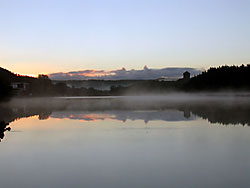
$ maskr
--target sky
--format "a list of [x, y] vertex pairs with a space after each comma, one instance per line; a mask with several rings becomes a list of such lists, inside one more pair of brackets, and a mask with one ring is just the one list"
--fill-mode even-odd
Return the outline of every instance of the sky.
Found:
[[250, 0], [121, 0], [0, 0], [0, 66], [15, 72], [22, 74], [36, 75], [40, 73], [50, 74], [60, 72], [91, 70], [119, 70], [123, 68], [141, 70], [145, 65], [152, 69], [160, 69], [168, 67], [187, 67], [200, 69], [212, 66], [246, 64], [250, 62]]

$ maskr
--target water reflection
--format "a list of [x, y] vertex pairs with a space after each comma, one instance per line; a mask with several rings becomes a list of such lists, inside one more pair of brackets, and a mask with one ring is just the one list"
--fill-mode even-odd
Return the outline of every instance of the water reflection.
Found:
[[[136, 99], [58, 99], [28, 100], [20, 99], [1, 105], [0, 118], [4, 123], [1, 129], [6, 138], [0, 145], [1, 152], [0, 159], [0, 164], [3, 170], [0, 177], [2, 187], [238, 187], [248, 187], [250, 168], [248, 161], [250, 156], [249, 143], [249, 128], [241, 125], [249, 125], [249, 102], [245, 100], [192, 100], [180, 100], [176, 101], [161, 99], [148, 100], [135, 98]], [[238, 126], [220, 126], [212, 123], [233, 124]], [[8, 127], [9, 122], [13, 132], [7, 133]], [[143, 121], [149, 122], [146, 126]]]
[[69, 111], [57, 112], [53, 112], [51, 116], [53, 118], [60, 118], [60, 119], [64, 118], [80, 120], [86, 121], [107, 120], [119, 120], [123, 122], [125, 122], [128, 120], [143, 120], [146, 124], [150, 121], [158, 120], [167, 121], [187, 121], [195, 119], [195, 116], [185, 116], [185, 113], [175, 110], [152, 111], [129, 111], [126, 110], [122, 111], [110, 111], [98, 112], [76, 111]]
[[137, 98], [124, 99], [116, 98], [73, 99], [50, 98], [48, 99], [16, 99], [8, 103], [2, 104], [0, 106], [0, 121], [3, 121], [8, 124], [18, 119], [38, 115], [39, 120], [45, 120], [49, 118], [64, 118], [90, 121], [112, 119], [123, 121], [132, 120], [144, 120], [145, 123], [155, 120], [170, 121], [187, 121], [199, 118], [205, 119], [212, 123], [219, 123], [223, 125], [233, 124], [234, 125], [250, 125], [250, 106], [248, 100], [222, 100], [218, 99], [202, 100], [188, 100], [180, 101], [182, 100], [153, 99], [149, 100]]

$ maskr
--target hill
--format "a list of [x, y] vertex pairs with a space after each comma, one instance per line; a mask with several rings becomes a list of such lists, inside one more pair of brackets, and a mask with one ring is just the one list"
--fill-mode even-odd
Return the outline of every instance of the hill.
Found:
[[185, 89], [190, 90], [202, 91], [207, 90], [215, 90], [213, 91], [222, 90], [250, 90], [250, 65], [248, 64], [249, 65], [233, 66], [223, 66], [216, 68], [211, 68], [192, 78], [190, 80], [185, 86]]

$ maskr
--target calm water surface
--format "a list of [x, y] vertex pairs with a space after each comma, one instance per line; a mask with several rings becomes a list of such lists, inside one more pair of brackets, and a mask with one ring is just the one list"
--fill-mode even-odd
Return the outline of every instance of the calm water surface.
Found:
[[[250, 170], [250, 107], [248, 98], [200, 98], [178, 99], [141, 97], [129, 98], [64, 98], [42, 99], [16, 99], [0, 106], [0, 120], [10, 124], [4, 128], [1, 128], [0, 157], [0, 187], [9, 188], [22, 187], [27, 188], [32, 187], [102, 187], [106, 188], [115, 187], [165, 187], [243, 187], [250, 188], [250, 182], [249, 178]], [[10, 131], [5, 129], [10, 127]]]

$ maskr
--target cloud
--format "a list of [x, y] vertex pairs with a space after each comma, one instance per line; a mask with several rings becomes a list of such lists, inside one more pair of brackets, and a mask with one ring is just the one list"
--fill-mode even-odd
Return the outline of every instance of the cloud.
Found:
[[151, 69], [146, 66], [144, 68], [140, 70], [136, 70], [132, 69], [131, 70], [127, 70], [124, 68], [116, 70], [107, 71], [103, 70], [87, 70], [75, 71], [64, 73], [62, 72], [49, 74], [49, 77], [53, 80], [86, 80], [91, 79], [110, 80], [146, 80], [155, 79], [163, 77], [168, 78], [178, 78], [182, 77], [183, 72], [188, 71], [191, 73], [191, 76], [196, 75], [202, 72], [204, 70], [192, 68], [171, 68], [155, 69]]

